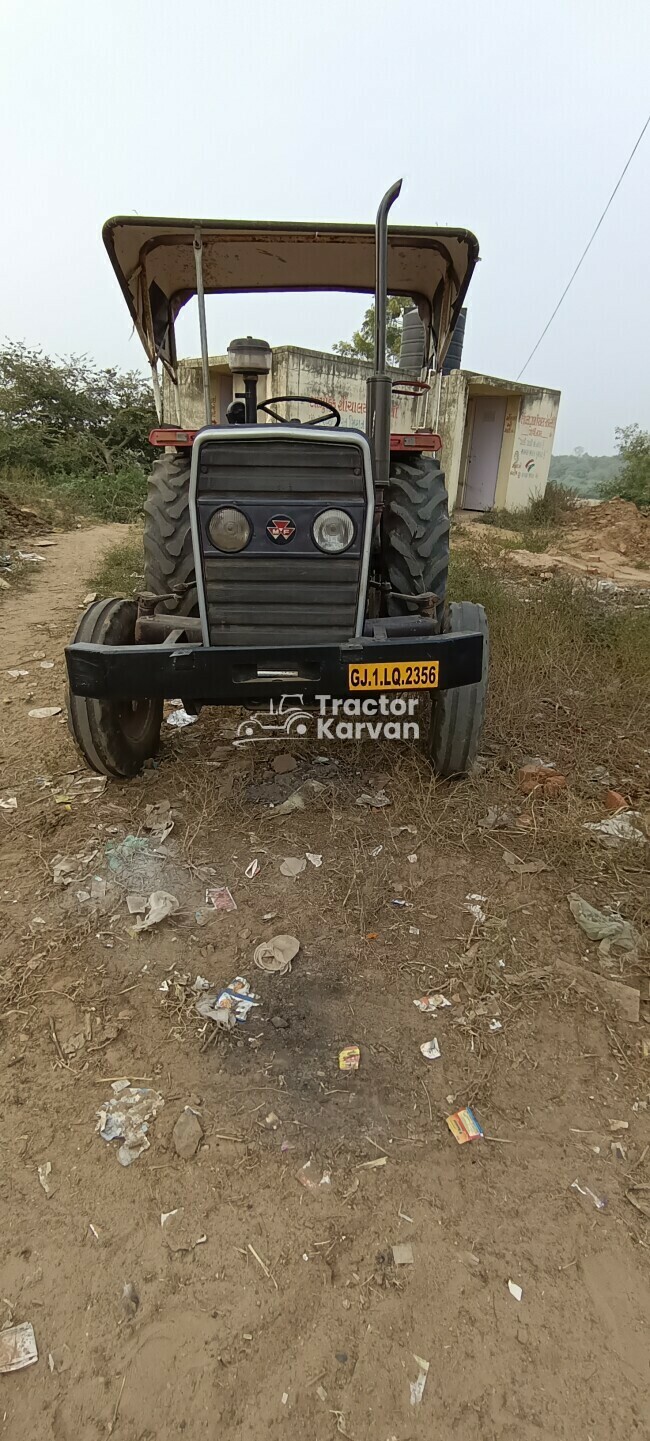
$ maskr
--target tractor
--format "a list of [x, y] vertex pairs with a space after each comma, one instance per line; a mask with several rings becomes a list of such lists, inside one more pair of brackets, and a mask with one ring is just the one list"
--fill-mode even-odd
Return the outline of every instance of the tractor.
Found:
[[[418, 395], [437, 380], [478, 256], [474, 234], [461, 229], [388, 226], [388, 214], [401, 189], [401, 180], [385, 194], [373, 225], [219, 221], [118, 217], [107, 221], [102, 234], [132, 319], [150, 362], [156, 398], [160, 402], [160, 366], [175, 397], [175, 424], [166, 417], [149, 437], [163, 452], [153, 465], [144, 510], [145, 589], [133, 599], [100, 599], [88, 607], [66, 652], [71, 733], [87, 763], [98, 772], [119, 779], [135, 776], [158, 749], [164, 700], [180, 697], [188, 713], [213, 705], [278, 711], [287, 692], [308, 708], [324, 695], [369, 704], [373, 695], [416, 692], [427, 702], [426, 751], [436, 774], [447, 779], [467, 773], [477, 752], [485, 710], [489, 628], [481, 605], [446, 600], [449, 548], [448, 496], [438, 460], [441, 438], [429, 429], [391, 435], [392, 378], [386, 371], [387, 296], [411, 297], [422, 321], [425, 340], [422, 375], [402, 384]], [[333, 290], [375, 294], [374, 371], [367, 377], [366, 430], [342, 427], [339, 409], [316, 396], [257, 396], [270, 374], [272, 355], [267, 343], [249, 336], [232, 340], [228, 350], [234, 393], [222, 424], [213, 421], [205, 297], [215, 293]], [[174, 326], [180, 309], [197, 296], [205, 425], [184, 428]]]

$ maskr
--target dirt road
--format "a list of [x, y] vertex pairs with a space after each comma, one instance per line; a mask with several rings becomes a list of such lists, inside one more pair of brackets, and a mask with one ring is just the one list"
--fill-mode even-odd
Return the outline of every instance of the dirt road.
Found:
[[[29, 720], [30, 707], [64, 704], [63, 644], [73, 628], [96, 554], [118, 526], [58, 537], [29, 592], [3, 601], [3, 669], [27, 669], [29, 675], [3, 679], [2, 775], [0, 828], [3, 874], [0, 949], [0, 1233], [3, 1237], [0, 1325], [33, 1323], [39, 1363], [0, 1380], [0, 1435], [14, 1441], [177, 1441], [350, 1437], [355, 1441], [506, 1441], [621, 1441], [650, 1434], [650, 1308], [647, 1211], [647, 1192], [629, 1189], [649, 1182], [648, 1062], [640, 1052], [647, 1025], [628, 1025], [572, 991], [557, 959], [625, 980], [627, 960], [604, 966], [570, 915], [565, 896], [591, 875], [591, 839], [571, 862], [557, 858], [549, 841], [552, 805], [524, 803], [489, 731], [481, 774], [459, 787], [437, 786], [410, 746], [291, 741], [292, 770], [272, 768], [287, 743], [231, 747], [237, 716], [204, 714], [184, 731], [166, 727], [159, 762], [128, 786], [87, 781], [62, 718]], [[96, 1131], [98, 1112], [122, 1077], [159, 1093], [165, 1104], [148, 1123], [149, 1148], [126, 1168]], [[197, 976], [219, 988], [239, 974], [249, 980], [261, 1003], [229, 1034], [196, 1014]], [[157, 889], [178, 897], [178, 913], [136, 935], [125, 894]], [[289, 975], [267, 975], [252, 962], [257, 942], [282, 931], [301, 941]], [[200, 1125], [201, 1145], [188, 1160], [178, 1154], [171, 1132], [187, 1106]], [[458, 1146], [444, 1118], [472, 1105], [486, 1137]], [[174, 828], [162, 843], [147, 827], [147, 805], [172, 806]], [[228, 885], [238, 906], [231, 914], [205, 909], [205, 887]], [[636, 857], [618, 865], [621, 888], [599, 897], [629, 906]], [[304, 809], [277, 817], [271, 808], [307, 782]], [[392, 804], [376, 811], [355, 804], [360, 794], [383, 784]], [[491, 804], [514, 812], [505, 831], [479, 826]], [[514, 874], [503, 853], [546, 861], [540, 873]], [[450, 1005], [424, 1016], [412, 1002], [429, 991], [443, 993]], [[358, 1072], [339, 1071], [338, 1052], [347, 1044], [361, 1047]], [[322, 855], [293, 879], [280, 872], [282, 860]], [[419, 1046], [435, 1036], [442, 1056], [427, 1062]]]

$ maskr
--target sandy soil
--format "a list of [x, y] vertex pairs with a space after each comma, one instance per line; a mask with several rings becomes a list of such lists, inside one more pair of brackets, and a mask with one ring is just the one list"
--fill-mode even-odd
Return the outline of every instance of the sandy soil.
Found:
[[[14, 1441], [153, 1441], [347, 1436], [357, 1441], [409, 1441], [436, 1436], [468, 1441], [621, 1441], [650, 1434], [649, 1220], [625, 1198], [632, 1184], [649, 1182], [648, 1063], [640, 1052], [649, 1017], [631, 1027], [571, 990], [556, 960], [599, 969], [600, 960], [570, 917], [565, 897], [580, 878], [549, 855], [547, 872], [515, 876], [502, 858], [506, 846], [521, 856], [544, 839], [544, 805], [536, 807], [536, 836], [480, 830], [475, 819], [491, 804], [515, 803], [512, 781], [493, 759], [461, 789], [433, 785], [421, 763], [403, 746], [329, 746], [291, 743], [296, 769], [278, 776], [270, 764], [287, 746], [230, 747], [236, 717], [206, 715], [181, 733], [165, 728], [160, 761], [131, 785], [88, 786], [62, 717], [30, 721], [29, 707], [64, 703], [63, 645], [73, 628], [96, 554], [120, 528], [105, 527], [58, 537], [29, 592], [1, 603], [3, 671], [19, 665], [29, 676], [3, 680], [2, 791], [17, 798], [16, 810], [0, 809], [2, 872], [0, 1103], [1, 1325], [33, 1322], [39, 1363], [0, 1380], [0, 1435]], [[126, 1169], [96, 1132], [96, 1112], [121, 1077], [156, 1087], [165, 1105], [149, 1126], [150, 1149]], [[239, 973], [251, 980], [262, 1005], [231, 1035], [197, 1017], [191, 987], [199, 974], [219, 986]], [[131, 935], [124, 894], [139, 888], [171, 890], [181, 902], [178, 914], [143, 935]], [[302, 943], [290, 975], [266, 976], [252, 964], [257, 942], [284, 930]], [[144, 839], [145, 806], [169, 800], [176, 823], [158, 855], [153, 841], [126, 860], [116, 849], [129, 834]], [[176, 1155], [171, 1130], [187, 1105], [199, 1115], [204, 1140], [193, 1160]], [[444, 1123], [449, 1112], [471, 1103], [487, 1137], [459, 1147]], [[311, 777], [326, 788], [306, 791], [306, 810], [276, 818], [268, 807]], [[205, 883], [229, 885], [239, 909], [205, 917]], [[293, 880], [280, 874], [280, 860], [310, 851], [324, 858]], [[359, 793], [383, 781], [393, 804], [372, 812], [354, 804]], [[442, 991], [452, 1004], [432, 1017], [419, 1014], [412, 1000], [429, 990]], [[71, 885], [54, 886], [54, 856], [78, 857]], [[359, 1072], [341, 1073], [337, 1053], [347, 1043], [361, 1047]], [[430, 1364], [422, 1401], [411, 1406], [419, 1356]], [[436, 1035], [442, 1058], [425, 1062], [419, 1045]], [[414, 1264], [395, 1265], [392, 1246], [411, 1245]], [[105, 898], [83, 900], [95, 875], [107, 883]], [[467, 912], [467, 894], [483, 895], [484, 921]], [[571, 1186], [575, 1180], [608, 1202], [602, 1211]], [[261, 867], [252, 881], [243, 872], [255, 856]], [[50, 1161], [47, 1196], [37, 1171]], [[619, 962], [609, 974], [632, 978]]]

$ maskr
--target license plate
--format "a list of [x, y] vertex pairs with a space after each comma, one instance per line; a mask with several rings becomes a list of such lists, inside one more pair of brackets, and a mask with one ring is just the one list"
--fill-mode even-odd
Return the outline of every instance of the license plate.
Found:
[[381, 663], [372, 665], [348, 665], [348, 683], [350, 691], [394, 691], [430, 689], [437, 688], [439, 683], [439, 661]]

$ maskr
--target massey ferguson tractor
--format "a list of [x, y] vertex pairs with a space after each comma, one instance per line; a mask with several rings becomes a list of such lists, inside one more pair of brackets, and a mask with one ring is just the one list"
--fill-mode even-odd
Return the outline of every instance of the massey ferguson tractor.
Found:
[[[132, 777], [158, 749], [164, 700], [180, 696], [188, 713], [209, 705], [278, 709], [284, 694], [300, 695], [307, 709], [318, 696], [372, 700], [373, 694], [420, 692], [428, 701], [426, 749], [434, 769], [442, 778], [465, 774], [476, 754], [484, 716], [489, 632], [484, 609], [475, 603], [446, 601], [449, 543], [448, 497], [436, 454], [442, 441], [430, 431], [390, 434], [393, 381], [386, 369], [387, 296], [411, 296], [425, 328], [424, 366], [420, 378], [398, 384], [414, 395], [435, 384], [478, 257], [477, 239], [468, 230], [387, 226], [388, 212], [401, 190], [401, 180], [381, 200], [374, 228], [368, 225], [176, 220], [121, 217], [108, 221], [102, 234], [132, 319], [146, 351], [159, 399], [159, 365], [167, 372], [176, 404], [176, 424], [164, 423], [149, 438], [164, 451], [153, 465], [144, 512], [145, 590], [133, 599], [100, 599], [88, 607], [66, 652], [71, 733], [90, 767], [110, 777]], [[228, 352], [234, 393], [223, 424], [213, 422], [205, 302], [206, 293], [334, 290], [375, 294], [374, 372], [367, 379], [366, 431], [343, 427], [336, 406], [312, 396], [266, 396], [272, 357], [267, 343], [250, 337], [231, 341]], [[184, 429], [174, 330], [177, 314], [194, 294], [198, 302], [205, 423], [199, 430]]]

